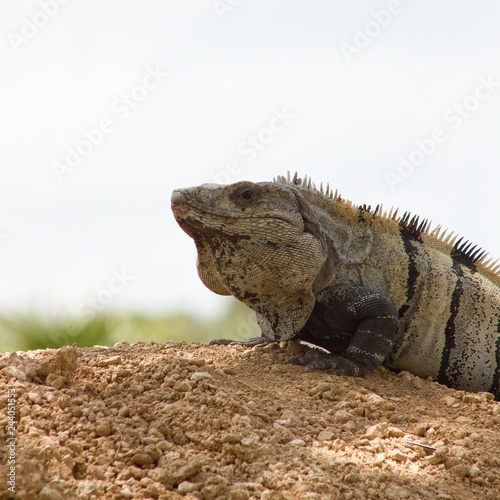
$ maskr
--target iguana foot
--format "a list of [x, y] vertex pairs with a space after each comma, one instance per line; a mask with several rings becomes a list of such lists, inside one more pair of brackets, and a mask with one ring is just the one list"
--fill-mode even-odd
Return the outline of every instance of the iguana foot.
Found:
[[258, 348], [264, 347], [270, 344], [275, 343], [275, 341], [269, 339], [263, 336], [253, 337], [252, 338], [240, 341], [236, 341], [231, 339], [214, 339], [208, 342], [209, 345], [223, 345], [240, 346]]
[[324, 370], [331, 374], [351, 376], [364, 376], [369, 370], [368, 368], [359, 365], [343, 357], [335, 355], [313, 348], [308, 351], [304, 356], [294, 356], [289, 359], [289, 362], [293, 364], [305, 366], [305, 372], [311, 372], [315, 370]]

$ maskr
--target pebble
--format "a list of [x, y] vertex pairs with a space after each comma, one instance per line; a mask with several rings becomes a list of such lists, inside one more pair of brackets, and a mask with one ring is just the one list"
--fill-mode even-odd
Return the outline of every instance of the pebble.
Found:
[[351, 483], [359, 482], [360, 478], [358, 474], [354, 472], [350, 472], [344, 476], [344, 482]]
[[335, 437], [333, 432], [332, 432], [328, 430], [324, 430], [320, 432], [317, 438], [318, 441], [327, 441], [331, 440]]
[[290, 444], [296, 446], [305, 446], [305, 441], [301, 439], [292, 439], [294, 440], [290, 441]]
[[111, 429], [110, 425], [106, 423], [104, 423], [96, 425], [95, 430], [96, 436], [100, 437], [107, 436], [111, 434]]
[[200, 367], [205, 365], [206, 364], [206, 360], [205, 359], [201, 359], [193, 358], [188, 361], [188, 364], [193, 365]]
[[427, 457], [427, 461], [431, 464], [436, 465], [445, 462], [447, 458], [448, 454], [448, 449], [445, 447], [439, 447], [433, 455]]
[[363, 437], [370, 440], [374, 439], [377, 437], [384, 437], [386, 436], [386, 432], [388, 428], [388, 424], [384, 422], [382, 422], [369, 427], [366, 431], [364, 436]]
[[223, 436], [222, 441], [222, 442], [227, 443], [235, 444], [236, 443], [240, 443], [241, 441], [241, 440], [237, 435], [233, 434], [227, 434]]
[[396, 485], [389, 485], [384, 492], [384, 498], [387, 498], [389, 500], [399, 500], [408, 498], [411, 496], [410, 492], [406, 489], [400, 486]]
[[45, 381], [47, 385], [53, 387], [57, 389], [59, 389], [64, 385], [65, 381], [64, 377], [59, 375], [56, 375], [52, 373], [51, 373], [49, 374], [48, 374]]
[[380, 396], [376, 394], [371, 394], [367, 399], [368, 403], [377, 407], [385, 404], [385, 399]]
[[43, 398], [42, 397], [38, 392], [32, 391], [28, 393], [28, 399], [35, 404], [39, 404], [41, 403]]
[[408, 461], [408, 456], [404, 454], [398, 450], [393, 450], [388, 453], [388, 458], [389, 458], [398, 462], [405, 462], [407, 459]]
[[103, 360], [99, 361], [97, 364], [98, 367], [106, 367], [112, 365], [119, 365], [123, 363], [123, 360], [121, 356], [117, 355], [118, 356], [113, 356]]
[[181, 392], [188, 392], [192, 390], [192, 386], [191, 385], [188, 381], [183, 380], [177, 382], [174, 387], [174, 390]]
[[196, 484], [188, 481], [182, 481], [178, 486], [178, 492], [181, 494], [185, 494], [193, 492], [198, 490], [200, 486]]
[[147, 454], [143, 453], [138, 453], [134, 455], [133, 455], [131, 459], [132, 463], [139, 466], [145, 466], [153, 464], [153, 460], [151, 456]]
[[465, 403], [480, 403], [483, 399], [473, 394], [466, 394], [465, 396], [464, 394], [462, 401]]
[[229, 492], [228, 500], [248, 500], [250, 497], [248, 492], [243, 489], [235, 489]]
[[344, 410], [339, 410], [335, 413], [334, 417], [334, 421], [335, 423], [339, 423], [341, 424], [346, 423], [353, 418], [352, 414]]
[[200, 380], [207, 379], [213, 379], [213, 377], [210, 373], [206, 372], [194, 372], [190, 377], [192, 381], [199, 382]]
[[469, 477], [473, 478], [479, 476], [481, 473], [480, 469], [476, 466], [472, 466], [469, 470]]

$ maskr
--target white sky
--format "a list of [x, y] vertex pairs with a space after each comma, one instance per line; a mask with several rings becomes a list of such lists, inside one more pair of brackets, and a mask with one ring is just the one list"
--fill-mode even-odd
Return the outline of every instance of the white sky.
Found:
[[[196, 276], [194, 244], [177, 226], [170, 212], [170, 192], [175, 188], [222, 180], [228, 162], [237, 162], [240, 173], [226, 177], [230, 180], [267, 180], [290, 169], [330, 184], [356, 203], [394, 205], [450, 227], [500, 258], [500, 234], [498, 230], [500, 172], [500, 3], [496, 0], [468, 1], [462, 0], [306, 1], [290, 0], [245, 0], [223, 12], [229, 1], [73, 0], [62, 6], [54, 0], [0, 2], [0, 312], [33, 310], [48, 314], [82, 312], [82, 302], [97, 300], [93, 307], [161, 313], [177, 309], [206, 313], [221, 310], [228, 302], [205, 288]], [[427, 141], [435, 133], [441, 142], [410, 175], [392, 189], [384, 174], [397, 171], [400, 156], [408, 158], [417, 147], [415, 141]], [[74, 169], [57, 177], [52, 166], [66, 163], [67, 147], [76, 148], [103, 119], [111, 129]], [[276, 110], [284, 110], [295, 117], [250, 159], [248, 137], [260, 134], [265, 142], [271, 136], [265, 131]], [[134, 277], [122, 285], [112, 275], [123, 270]], [[157, 80], [146, 78], [147, 91], [138, 87], [150, 71], [157, 71]], [[120, 102], [131, 92], [140, 102]], [[356, 49], [349, 61], [345, 54], [348, 44]], [[363, 29], [370, 32], [361, 49]]]

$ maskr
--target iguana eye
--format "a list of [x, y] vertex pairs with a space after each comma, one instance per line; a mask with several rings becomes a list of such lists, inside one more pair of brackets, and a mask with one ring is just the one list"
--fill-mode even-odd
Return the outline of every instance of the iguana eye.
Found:
[[254, 192], [250, 189], [247, 188], [240, 193], [241, 198], [247, 201], [249, 201], [254, 198]]

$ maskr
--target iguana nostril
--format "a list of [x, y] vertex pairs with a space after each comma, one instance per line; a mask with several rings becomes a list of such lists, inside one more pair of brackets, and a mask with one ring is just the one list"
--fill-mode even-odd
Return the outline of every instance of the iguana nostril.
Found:
[[182, 204], [186, 202], [186, 198], [182, 191], [183, 190], [177, 189], [172, 192], [171, 198], [171, 202], [172, 206]]

